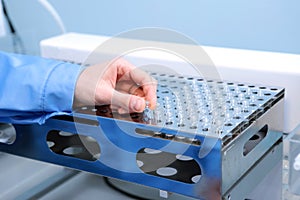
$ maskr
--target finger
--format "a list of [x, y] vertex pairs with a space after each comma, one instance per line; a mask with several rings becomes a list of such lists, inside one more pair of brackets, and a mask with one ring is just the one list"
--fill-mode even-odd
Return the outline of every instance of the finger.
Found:
[[132, 94], [137, 96], [144, 97], [145, 95], [142, 88], [131, 81], [120, 81], [118, 82], [117, 83], [115, 89], [118, 91], [125, 93]]
[[149, 101], [149, 106], [151, 109], [155, 109], [157, 100], [157, 96], [156, 92], [157, 88], [157, 82], [158, 81], [154, 80], [150, 83], [147, 83], [143, 85], [142, 86], [144, 94], [146, 100]]
[[118, 91], [114, 91], [113, 97], [112, 100], [112, 105], [117, 106], [118, 106], [129, 113], [132, 112], [142, 112], [145, 108], [145, 102], [144, 98], [129, 94], [122, 93]]
[[130, 63], [125, 60], [120, 59], [116, 61], [115, 60], [115, 65], [117, 65], [118, 71], [118, 80], [127, 81], [132, 81], [136, 84], [140, 85], [142, 88], [145, 95], [145, 99], [150, 102], [150, 109], [154, 109], [156, 105], [156, 94], [157, 82], [154, 78], [144, 71], [140, 69], [137, 68]]
[[157, 81], [145, 72], [141, 70], [135, 69], [124, 75], [124, 76], [120, 79], [129, 81], [130, 80], [136, 84], [138, 84], [143, 91], [145, 99], [150, 102], [150, 108], [153, 109], [155, 108], [156, 104], [157, 97], [156, 95], [157, 85]]

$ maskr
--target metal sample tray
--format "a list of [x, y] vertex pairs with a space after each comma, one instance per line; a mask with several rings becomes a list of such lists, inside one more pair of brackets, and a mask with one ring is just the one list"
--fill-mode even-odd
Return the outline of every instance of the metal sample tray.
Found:
[[249, 84], [209, 80], [205, 80], [201, 78], [151, 73], [158, 81], [158, 88], [157, 92], [158, 104], [153, 114], [154, 119], [150, 121], [145, 121], [143, 113], [119, 114], [106, 105], [100, 106], [86, 106], [76, 109], [72, 116], [61, 116], [50, 119], [43, 125], [15, 125], [16, 133], [16, 140], [11, 144], [0, 144], [0, 150], [6, 152], [107, 176], [124, 180], [199, 199], [222, 199], [246, 173], [272, 148], [282, 141], [283, 105], [284, 89], [275, 87], [257, 86]]

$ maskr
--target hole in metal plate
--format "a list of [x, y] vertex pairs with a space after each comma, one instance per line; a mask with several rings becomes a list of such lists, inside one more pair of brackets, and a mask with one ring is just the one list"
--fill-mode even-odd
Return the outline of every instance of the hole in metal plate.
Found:
[[52, 130], [48, 132], [47, 137], [47, 144], [50, 150], [55, 153], [60, 155], [72, 157], [90, 161], [95, 161], [99, 159], [101, 151], [100, 152], [100, 147], [98, 143], [94, 138], [90, 136], [86, 136], [78, 134], [71, 133], [63, 131], [56, 130]]
[[16, 131], [13, 125], [9, 124], [4, 124], [0, 123], [0, 143], [7, 144], [13, 144], [15, 142], [16, 138]]
[[199, 181], [202, 174], [201, 169], [199, 165], [192, 157], [184, 155], [175, 154], [158, 150], [145, 148], [139, 150], [136, 156], [137, 165], [144, 173], [155, 176], [159, 177], [173, 180], [190, 184], [194, 184]]
[[268, 126], [267, 124], [264, 126], [248, 140], [245, 144], [243, 150], [244, 148], [243, 152], [244, 157], [245, 156], [253, 150], [266, 136], [268, 132]]

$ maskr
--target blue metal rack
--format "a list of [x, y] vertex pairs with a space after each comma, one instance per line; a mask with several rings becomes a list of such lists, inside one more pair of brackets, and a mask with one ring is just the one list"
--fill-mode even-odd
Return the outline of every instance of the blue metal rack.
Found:
[[[249, 106], [249, 110], [240, 112], [240, 117], [235, 119], [235, 113], [229, 115], [231, 122], [226, 121], [221, 132], [219, 128], [217, 133], [211, 131], [211, 127], [197, 128], [193, 133], [194, 127], [180, 129], [179, 122], [177, 128], [167, 121], [162, 121], [155, 124], [148, 124], [142, 123], [142, 113], [122, 114], [114, 113], [108, 106], [82, 107], [75, 110], [72, 116], [61, 116], [52, 118], [42, 125], [35, 124], [27, 125], [14, 125], [16, 132], [16, 140], [11, 144], [0, 143], [0, 151], [89, 172], [140, 184], [199, 199], [219, 199], [258, 162], [260, 158], [276, 144], [282, 140], [282, 118], [284, 89], [260, 87], [231, 83], [225, 84], [227, 88], [224, 92], [228, 93], [234, 89], [243, 93], [247, 87], [247, 92], [253, 94], [257, 103]], [[171, 94], [166, 94], [165, 87], [159, 87], [158, 94], [159, 98]], [[225, 97], [225, 110], [230, 114], [232, 106]], [[184, 81], [196, 83], [193, 79], [189, 78]], [[234, 95], [229, 98], [242, 98]], [[196, 80], [202, 84], [203, 80]], [[173, 75], [170, 79], [174, 79]]]

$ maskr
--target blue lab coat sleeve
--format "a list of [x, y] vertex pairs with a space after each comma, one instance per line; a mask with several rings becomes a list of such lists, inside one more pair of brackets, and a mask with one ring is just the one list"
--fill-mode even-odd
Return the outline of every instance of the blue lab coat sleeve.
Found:
[[36, 123], [42, 124], [49, 118], [56, 115], [70, 114], [72, 111], [73, 97], [77, 79], [82, 69], [80, 65], [65, 63], [64, 62], [37, 57], [0, 52], [0, 122], [21, 124]]

